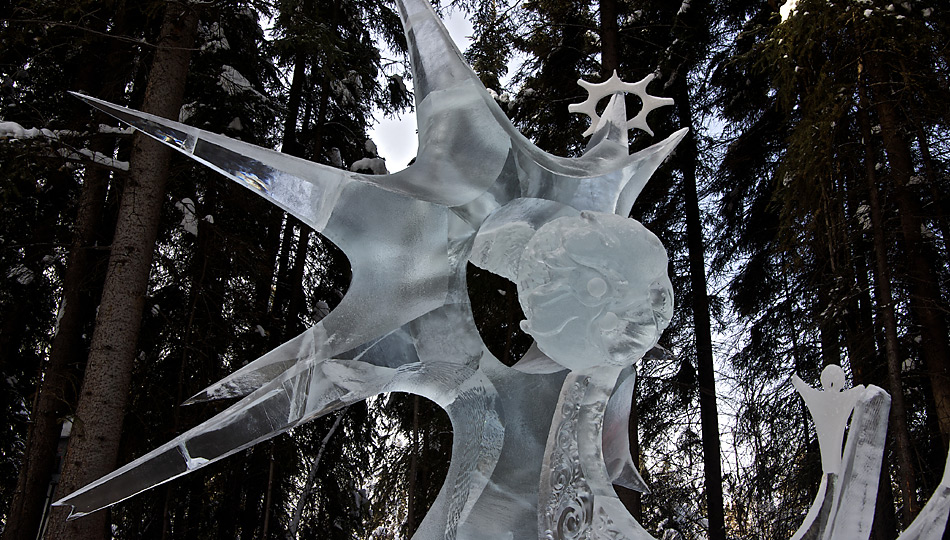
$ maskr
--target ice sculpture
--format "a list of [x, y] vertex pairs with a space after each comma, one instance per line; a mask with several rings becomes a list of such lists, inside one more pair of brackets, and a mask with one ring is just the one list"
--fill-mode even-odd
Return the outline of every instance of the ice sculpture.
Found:
[[[845, 374], [839, 365], [827, 365], [820, 376], [823, 391], [811, 388], [796, 375], [792, 377], [793, 386], [801, 394], [814, 421], [818, 437], [824, 474], [815, 500], [802, 525], [791, 540], [866, 540], [870, 536], [883, 457], [891, 398], [884, 390], [872, 385], [844, 390]], [[943, 538], [950, 510], [950, 454], [942, 480], [926, 506], [897, 540], [939, 540]], [[847, 440], [842, 454], [842, 441], [849, 417], [852, 417]]]
[[[317, 325], [191, 398], [188, 402], [243, 396], [234, 406], [146, 455], [55, 503], [73, 506], [72, 519], [103, 508], [347, 405], [385, 391], [404, 391], [428, 397], [447, 410], [454, 429], [452, 460], [443, 488], [414, 537], [418, 540], [568, 539], [572, 538], [650, 540], [650, 535], [624, 510], [610, 483], [648, 491], [630, 458], [627, 429], [634, 378], [631, 364], [653, 345], [669, 321], [673, 303], [664, 248], [640, 223], [624, 218], [647, 180], [685, 134], [684, 129], [644, 151], [628, 155], [627, 128], [649, 129], [644, 120], [650, 109], [669, 103], [644, 92], [649, 78], [631, 85], [613, 77], [600, 85], [583, 83], [591, 98], [574, 109], [592, 116], [591, 140], [583, 157], [555, 158], [532, 145], [511, 124], [465, 63], [426, 0], [398, 0], [415, 74], [420, 151], [414, 166], [393, 175], [367, 176], [331, 168], [83, 96], [87, 102], [247, 187], [302, 220], [340, 246], [352, 262], [352, 283], [342, 303]], [[875, 386], [842, 391], [844, 375], [836, 365], [822, 373], [823, 392], [794, 379], [818, 425], [824, 475], [816, 501], [793, 539], [867, 539], [883, 451], [889, 396]], [[467, 261], [514, 281], [536, 345], [513, 367], [506, 367], [485, 348], [474, 325], [465, 282]], [[942, 536], [950, 506], [950, 467], [936, 493], [901, 540], [936, 540]], [[645, 107], [628, 121], [621, 91], [636, 91]], [[592, 105], [607, 94], [614, 94], [601, 116]], [[842, 456], [841, 441], [852, 409], [855, 413]]]
[[[791, 540], [861, 540], [869, 537], [874, 511], [886, 435], [890, 398], [888, 394], [876, 386], [860, 386], [844, 391], [845, 374], [839, 365], [827, 365], [820, 376], [823, 392], [812, 388], [793, 374], [792, 383], [804, 399], [815, 424], [820, 447], [823, 475], [816, 498], [803, 523]], [[846, 444], [842, 456], [842, 442], [848, 419], [852, 414], [854, 412]]]
[[[634, 362], [654, 345], [669, 321], [673, 303], [665, 250], [654, 235], [626, 216], [645, 183], [686, 132], [682, 130], [642, 152], [628, 154], [628, 120], [621, 90], [636, 90], [646, 107], [633, 121], [643, 129], [648, 111], [667, 102], [645, 94], [646, 80], [617, 88], [601, 118], [596, 118], [586, 153], [577, 159], [558, 158], [539, 150], [516, 130], [464, 61], [427, 0], [397, 1], [410, 47], [419, 127], [419, 154], [413, 166], [392, 175], [368, 176], [327, 167], [84, 96], [78, 97], [258, 193], [325, 235], [346, 253], [353, 267], [350, 288], [338, 307], [314, 327], [194, 396], [190, 401], [245, 396], [229, 409], [148, 454], [55, 503], [73, 506], [72, 519], [103, 508], [351, 403], [387, 391], [403, 391], [426, 396], [447, 410], [454, 429], [452, 457], [444, 486], [414, 537], [418, 539], [650, 538], [616, 499], [611, 483], [647, 490], [630, 458], [627, 431]], [[537, 343], [516, 365], [507, 368], [486, 349], [476, 330], [467, 293], [465, 268], [468, 261], [515, 281], [528, 319], [523, 325]]]

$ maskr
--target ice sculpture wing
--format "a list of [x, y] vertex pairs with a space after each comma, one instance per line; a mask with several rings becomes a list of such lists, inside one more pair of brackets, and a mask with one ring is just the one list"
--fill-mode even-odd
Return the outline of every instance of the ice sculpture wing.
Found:
[[950, 507], [950, 453], [947, 459], [942, 480], [928, 502], [908, 528], [899, 536], [897, 540], [941, 540], [945, 535]]
[[[470, 496], [475, 497], [485, 482], [478, 483], [477, 478], [488, 478], [500, 451], [500, 443], [487, 444], [481, 439], [497, 440], [500, 421], [492, 403], [497, 394], [488, 380], [478, 375], [475, 366], [467, 367], [448, 362], [423, 362], [417, 354], [413, 329], [406, 325], [344, 359], [322, 359], [311, 348], [310, 355], [299, 359], [294, 365], [218, 415], [121, 468], [54, 503], [73, 506], [72, 519], [114, 504], [145, 490], [174, 479], [339, 408], [387, 391], [409, 391], [429, 398], [451, 411], [452, 407], [482, 411], [483, 420], [477, 424], [495, 431], [475, 430], [460, 425], [455, 436], [456, 444], [473, 448], [477, 458], [469, 463], [482, 469], [467, 481]], [[464, 386], [473, 388], [461, 397], [456, 389]]]

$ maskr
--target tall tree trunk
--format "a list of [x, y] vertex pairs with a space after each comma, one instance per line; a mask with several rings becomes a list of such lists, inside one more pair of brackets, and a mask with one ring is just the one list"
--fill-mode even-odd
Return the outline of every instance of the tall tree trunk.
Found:
[[923, 214], [919, 199], [911, 190], [909, 184], [913, 169], [913, 160], [905, 135], [905, 126], [893, 101], [892, 87], [882, 59], [876, 54], [868, 54], [864, 64], [872, 90], [873, 105], [877, 113], [898, 209], [910, 291], [910, 306], [913, 317], [920, 326], [922, 339], [921, 350], [934, 400], [944, 452], [950, 441], [950, 349], [947, 342], [947, 326], [942, 313], [943, 307], [937, 274], [932, 257], [928, 256], [927, 247], [921, 232]]
[[[697, 356], [701, 429], [704, 460], [704, 475], [707, 504], [708, 532], [710, 540], [725, 540], [725, 525], [720, 454], [720, 438], [709, 308], [705, 270], [704, 244], [697, 189], [696, 169], [697, 151], [694, 137], [691, 132], [681, 143], [680, 152], [684, 152], [683, 163], [685, 203], [687, 223], [687, 238], [692, 298], [692, 308]], [[680, 117], [684, 124], [692, 126], [690, 105], [685, 90], [677, 98]]]
[[419, 406], [420, 397], [416, 395], [412, 395], [413, 412], [412, 421], [412, 430], [410, 440], [410, 463], [408, 473], [408, 499], [406, 525], [406, 535], [409, 537], [414, 534], [417, 528], [417, 505], [420, 498], [418, 495], [418, 485], [419, 468], [418, 464], [419, 458], [419, 446], [420, 413]]
[[680, 73], [667, 82], [675, 100], [676, 114], [679, 124], [691, 130], [677, 148], [679, 168], [682, 174], [690, 280], [692, 295], [691, 309], [693, 317], [697, 358], [701, 432], [709, 540], [726, 540], [717, 401], [715, 385], [715, 372], [711, 334], [710, 314], [705, 267], [705, 254], [702, 222], [698, 196], [698, 171], [699, 150], [695, 135], [697, 131], [689, 91], [689, 74], [703, 59], [695, 57], [704, 42], [710, 2], [702, 0], [685, 0], [675, 15], [671, 38], [675, 39], [667, 51], [668, 75]]
[[[84, 170], [75, 226], [63, 282], [63, 293], [57, 330], [50, 347], [49, 357], [37, 395], [17, 483], [3, 533], [3, 540], [35, 537], [41, 526], [40, 521], [48, 503], [48, 492], [55, 468], [62, 422], [73, 410], [76, 404], [76, 387], [81, 376], [87, 345], [83, 334], [94, 318], [104, 276], [98, 269], [94, 246], [99, 236], [110, 173], [104, 169], [90, 166]], [[131, 75], [128, 59], [129, 51], [115, 46], [112, 42], [99, 41], [85, 48], [78, 62], [83, 67], [75, 84], [76, 89], [107, 100], [114, 100]], [[115, 139], [98, 138], [90, 141], [90, 150], [110, 156], [115, 149]], [[123, 8], [113, 19], [112, 34], [122, 35], [126, 26]], [[101, 79], [102, 61], [104, 57], [106, 69], [118, 75], [105, 81]], [[96, 19], [98, 25], [105, 31], [107, 21]], [[96, 114], [96, 121], [104, 116]], [[87, 126], [74, 126], [82, 130]]]
[[246, 465], [247, 477], [242, 486], [245, 491], [245, 499], [241, 517], [241, 540], [251, 540], [263, 537], [258, 532], [264, 516], [263, 501], [265, 497], [269, 466], [270, 451], [269, 445], [259, 445], [246, 451]]
[[98, 230], [107, 183], [105, 172], [88, 170], [80, 197], [75, 237], [72, 244], [64, 281], [59, 324], [50, 349], [50, 355], [38, 393], [16, 489], [3, 536], [4, 540], [34, 537], [40, 529], [42, 516], [46, 506], [48, 489], [56, 468], [57, 452], [63, 420], [74, 410], [76, 397], [74, 388], [81, 376], [81, 354], [85, 348], [82, 337], [83, 330], [95, 304], [98, 286], [88, 283], [90, 275], [96, 276], [89, 262], [89, 251]]
[[866, 170], [875, 260], [874, 282], [879, 309], [880, 324], [884, 327], [885, 341], [885, 354], [887, 365], [887, 386], [892, 398], [889, 422], [889, 432], [894, 442], [897, 459], [899, 484], [904, 501], [903, 508], [905, 524], [909, 524], [919, 511], [916, 492], [916, 476], [907, 421], [907, 414], [901, 379], [901, 365], [898, 348], [897, 324], [891, 287], [890, 267], [887, 258], [887, 241], [885, 236], [883, 212], [879, 194], [875, 165], [876, 161], [872, 146], [872, 130], [866, 103], [866, 90], [863, 83], [859, 83], [859, 108], [858, 115], [866, 150]]
[[267, 482], [264, 503], [264, 515], [262, 527], [262, 532], [260, 538], [265, 539], [267, 538], [270, 526], [270, 521], [272, 500], [274, 489], [274, 482], [276, 474], [275, 449], [273, 442], [269, 447], [269, 460]]
[[322, 456], [330, 440], [341, 424], [345, 410], [338, 413], [332, 426], [322, 440], [316, 456], [311, 466], [300, 496], [294, 508], [293, 515], [288, 530], [288, 535], [292, 538], [296, 539], [303, 511], [306, 506], [307, 501], [313, 489]]
[[[148, 277], [169, 166], [170, 149], [139, 134], [135, 141], [130, 164], [130, 174], [122, 198], [101, 302], [87, 366], [57, 496], [62, 497], [115, 468]], [[143, 109], [147, 112], [176, 120], [182, 103], [188, 66], [197, 28], [197, 14], [191, 6], [168, 2], [161, 35], [150, 72]], [[104, 538], [108, 536], [106, 511], [78, 520], [66, 522], [67, 508], [58, 507], [51, 514], [47, 539]]]
[[617, 15], [617, 0], [599, 0], [600, 20], [601, 55], [602, 73], [603, 77], [609, 78], [614, 70], [619, 70], [619, 33]]

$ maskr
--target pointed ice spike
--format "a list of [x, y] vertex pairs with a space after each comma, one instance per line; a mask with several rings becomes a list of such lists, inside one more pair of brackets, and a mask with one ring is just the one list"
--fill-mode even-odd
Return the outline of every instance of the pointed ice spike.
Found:
[[[149, 453], [58, 501], [54, 505], [74, 507], [69, 518], [74, 519], [114, 504], [152, 487], [169, 481], [255, 444], [284, 432], [306, 419], [306, 415], [324, 414], [345, 404], [339, 399], [344, 393], [333, 388], [332, 383], [320, 380], [320, 364], [305, 361], [218, 415]], [[307, 411], [307, 392], [318, 393], [316, 386], [322, 391], [322, 410], [315, 407]]]
[[598, 123], [594, 128], [594, 131], [586, 147], [587, 151], [606, 141], [613, 143], [624, 149], [626, 154], [628, 142], [628, 130], [626, 126], [626, 109], [624, 95], [621, 93], [612, 96]]
[[604, 423], [602, 435], [604, 459], [611, 482], [641, 493], [650, 493], [650, 489], [639, 473], [632, 459], [629, 441], [629, 425], [636, 375], [632, 371], [615, 389], [608, 402], [604, 417]]
[[[117, 503], [150, 488], [170, 481], [286, 431], [302, 423], [388, 390], [400, 374], [400, 370], [355, 360], [318, 360], [310, 358], [300, 363], [216, 416], [130, 463], [54, 503], [59, 506], [73, 506], [69, 519], [74, 519]], [[412, 343], [403, 339], [395, 343], [383, 340], [377, 356], [401, 356], [411, 363]], [[420, 391], [426, 389], [416, 383]]]
[[[288, 155], [76, 93], [76, 97], [226, 176], [276, 204], [320, 232], [331, 214], [336, 208], [340, 194], [347, 185], [359, 183], [429, 202], [450, 206], [467, 203], [482, 194], [496, 179], [507, 157], [509, 143], [490, 113], [484, 111], [484, 102], [472, 86], [468, 93], [458, 92], [474, 106], [460, 107], [459, 99], [418, 105], [420, 152], [416, 166], [392, 175], [365, 175], [342, 170]], [[482, 113], [473, 118], [472, 108]]]
[[688, 128], [682, 128], [663, 141], [634, 154], [638, 158], [625, 169], [625, 174], [629, 174], [629, 178], [623, 187], [614, 210], [617, 215], [629, 216], [634, 203], [648, 181], [663, 162], [673, 151], [679, 143], [688, 133]]
[[478, 82], [478, 78], [464, 60], [461, 53], [428, 0], [397, 0], [397, 4], [408, 42], [413, 75], [413, 88], [416, 104], [420, 103], [433, 92], [450, 89], [465, 83]]
[[356, 175], [215, 134], [149, 114], [133, 110], [77, 93], [71, 92], [77, 98], [213, 169], [269, 200], [318, 231], [322, 229], [334, 208], [344, 184], [359, 178]]
[[243, 397], [255, 391], [278, 377], [297, 363], [313, 355], [314, 351], [313, 327], [299, 335], [194, 395], [182, 404], [187, 405], [213, 400]]

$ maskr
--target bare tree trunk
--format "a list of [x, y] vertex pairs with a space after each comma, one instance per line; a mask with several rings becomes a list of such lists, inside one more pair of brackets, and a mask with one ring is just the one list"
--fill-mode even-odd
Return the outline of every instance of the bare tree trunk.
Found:
[[611, 76], [613, 71], [619, 69], [619, 33], [617, 17], [617, 7], [616, 0], [599, 0], [600, 19], [601, 55], [602, 73], [603, 77], [607, 78]]
[[919, 511], [916, 492], [916, 476], [907, 423], [907, 415], [900, 373], [901, 365], [898, 349], [897, 325], [892, 294], [890, 269], [887, 258], [887, 243], [884, 231], [884, 220], [877, 183], [874, 153], [871, 148], [872, 134], [869, 117], [866, 107], [866, 90], [861, 83], [859, 89], [859, 118], [866, 149], [866, 168], [875, 260], [874, 282], [881, 322], [885, 335], [885, 355], [887, 363], [887, 385], [892, 399], [889, 431], [894, 440], [897, 456], [899, 482], [904, 503], [903, 508], [905, 524], [909, 524]]
[[420, 398], [416, 395], [412, 395], [413, 413], [413, 421], [411, 437], [410, 456], [410, 464], [408, 474], [408, 503], [406, 525], [406, 536], [409, 537], [414, 533], [417, 527], [416, 518], [417, 504], [420, 498], [417, 493], [418, 488], [417, 483], [418, 471], [420, 415], [419, 404]]
[[687, 244], [692, 295], [691, 309], [694, 322], [700, 409], [700, 419], [709, 540], [726, 540], [718, 416], [709, 304], [705, 268], [705, 256], [702, 219], [699, 205], [697, 172], [699, 159], [699, 150], [695, 135], [697, 131], [689, 91], [689, 72], [696, 67], [701, 59], [695, 57], [695, 41], [703, 39], [710, 2], [702, 0], [690, 2], [684, 1], [675, 16], [672, 33], [674, 40], [668, 52], [668, 59], [676, 64], [672, 72], [682, 73], [666, 83], [671, 85], [679, 124], [692, 130], [679, 145], [677, 152], [683, 178]]
[[267, 538], [269, 530], [273, 489], [276, 471], [275, 458], [274, 453], [275, 449], [273, 444], [271, 444], [269, 454], [269, 462], [267, 484], [264, 503], [264, 514], [261, 537], [263, 539]]
[[[150, 266], [168, 172], [170, 149], [139, 134], [135, 141], [130, 162], [130, 174], [122, 198], [101, 303], [62, 477], [57, 493], [60, 498], [115, 468]], [[197, 27], [197, 13], [189, 6], [168, 2], [163, 22], [162, 33], [152, 66], [143, 107], [146, 112], [177, 119], [183, 98], [188, 65]], [[108, 538], [106, 511], [66, 523], [67, 508], [58, 507], [51, 515], [47, 539]]]
[[[40, 529], [42, 516], [49, 502], [47, 498], [51, 481], [56, 468], [56, 457], [63, 419], [73, 412], [77, 398], [75, 389], [81, 376], [87, 344], [83, 336], [85, 329], [94, 319], [104, 276], [96, 267], [97, 259], [93, 247], [100, 231], [110, 172], [92, 166], [85, 168], [73, 236], [63, 283], [63, 293], [57, 330], [50, 347], [49, 357], [31, 416], [32, 421], [14, 495], [3, 532], [3, 540], [35, 537]], [[83, 67], [74, 88], [105, 99], [115, 98], [131, 75], [126, 52], [114, 48], [106, 50], [107, 42], [99, 42], [84, 49], [79, 61]], [[101, 138], [90, 141], [90, 150], [109, 155], [115, 150], [115, 139]], [[125, 27], [124, 10], [113, 17], [112, 34], [122, 35]], [[107, 82], [99, 81], [104, 57], [107, 69], [121, 74]], [[98, 20], [98, 25], [105, 31], [106, 21]]]
[[341, 422], [345, 411], [341, 411], [337, 416], [332, 426], [322, 440], [316, 456], [310, 469], [304, 486], [295, 508], [291, 523], [288, 529], [288, 534], [290, 538], [296, 538], [303, 510], [312, 490], [319, 467], [322, 456], [329, 441], [335, 433]]
[[[693, 318], [697, 353], [701, 432], [702, 436], [704, 475], [707, 504], [708, 531], [710, 540], [725, 540], [725, 525], [720, 454], [720, 441], [709, 306], [706, 285], [704, 246], [696, 182], [695, 165], [697, 159], [693, 134], [689, 134], [683, 142], [686, 147], [687, 156], [684, 161], [688, 164], [683, 168], [686, 202], [687, 230]], [[679, 109], [686, 109], [690, 106], [685, 96], [680, 96]]]
[[56, 465], [56, 456], [62, 423], [75, 405], [76, 394], [73, 388], [80, 376], [79, 357], [85, 347], [81, 337], [86, 317], [90, 315], [90, 289], [94, 291], [96, 286], [84, 287], [89, 275], [94, 275], [89, 263], [89, 250], [98, 229], [107, 180], [103, 171], [88, 170], [80, 197], [75, 237], [72, 244], [63, 287], [64, 295], [61, 302], [59, 326], [51, 346], [50, 355], [32, 414], [32, 420], [15, 493], [4, 531], [4, 539], [34, 538], [37, 533], [47, 501], [47, 493]]

